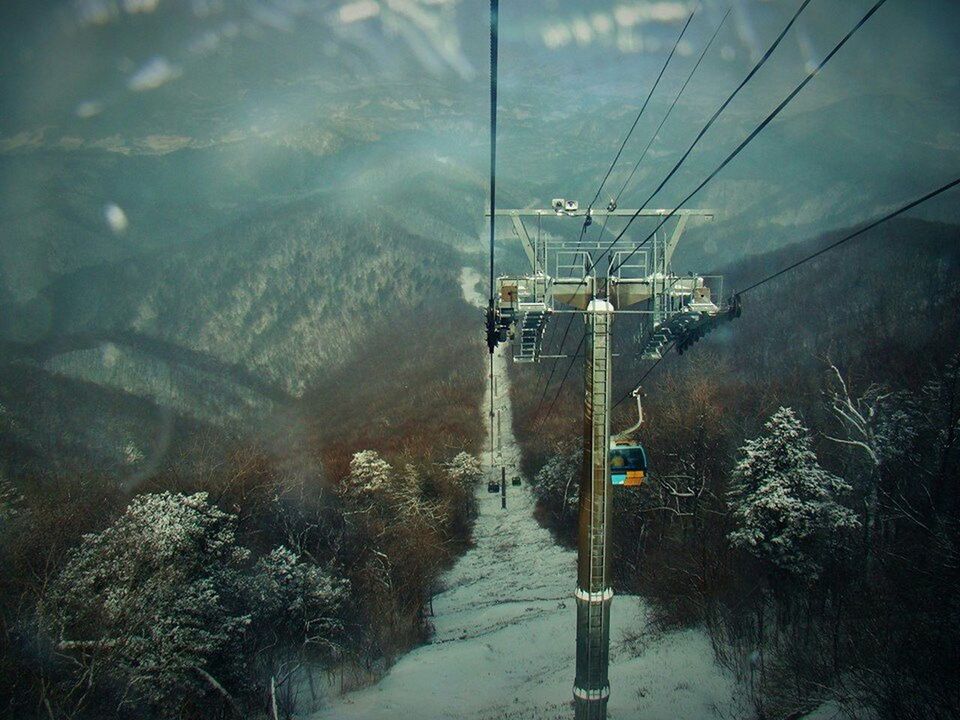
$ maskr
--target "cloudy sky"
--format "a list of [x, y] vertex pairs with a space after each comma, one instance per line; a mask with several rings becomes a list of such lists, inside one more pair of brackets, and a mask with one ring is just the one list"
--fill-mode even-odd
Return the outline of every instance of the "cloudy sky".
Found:
[[[469, 179], [477, 185], [474, 212], [480, 219], [484, 197], [487, 94], [487, 4], [478, 0], [82, 0], [51, 2], [7, 0], [0, 12], [0, 182], [20, 193], [42, 181], [20, 168], [3, 167], [2, 159], [34, 152], [132, 157], [214, 150], [228, 172], [179, 177], [178, 190], [208, 190], [230, 177], [229, 200], [246, 203], [240, 184], [251, 194], [301, 192], [371, 181], [376, 169], [391, 168], [387, 182], [423, 171]], [[501, 185], [504, 201], [528, 206], [558, 195], [589, 198], [691, 11], [695, 15], [624, 156], [630, 169], [729, 7], [730, 14], [620, 203], [640, 202], [797, 9], [800, 0], [706, 0], [694, 2], [503, 0], [501, 10]], [[960, 77], [955, 71], [960, 44], [960, 6], [947, 0], [889, 0], [761, 137], [704, 192], [703, 201], [726, 210], [728, 235], [765, 228], [780, 238], [862, 220], [952, 179], [960, 168]], [[770, 61], [736, 100], [654, 204], [669, 206], [689, 190], [792, 89], [872, 5], [867, 0], [813, 0]], [[275, 149], [294, 149], [324, 165], [305, 183], [299, 174], [286, 177]], [[124, 205], [104, 191], [102, 219], [110, 229], [130, 222]], [[928, 209], [935, 217], [955, 218], [955, 199]], [[95, 172], [116, 174], [115, 183], [131, 184], [124, 168]], [[132, 181], [151, 186], [149, 173]], [[171, 192], [157, 185], [150, 196]]]

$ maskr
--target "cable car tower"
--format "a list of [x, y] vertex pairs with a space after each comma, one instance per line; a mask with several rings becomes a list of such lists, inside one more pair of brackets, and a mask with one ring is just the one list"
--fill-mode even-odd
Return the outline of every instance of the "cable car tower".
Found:
[[[531, 265], [531, 274], [497, 277], [495, 299], [486, 319], [489, 346], [513, 340], [515, 362], [536, 362], [542, 359], [542, 341], [546, 326], [554, 314], [583, 314], [587, 333], [585, 373], [584, 458], [579, 493], [576, 668], [574, 695], [577, 720], [604, 720], [610, 690], [608, 679], [610, 613], [613, 591], [610, 583], [612, 494], [610, 421], [612, 373], [612, 332], [615, 314], [626, 313], [645, 315], [650, 321], [646, 344], [638, 350], [641, 357], [658, 359], [673, 344], [688, 344], [730, 312], [714, 303], [707, 277], [675, 274], [670, 267], [673, 254], [690, 218], [712, 219], [712, 210], [680, 209], [673, 211], [672, 233], [656, 232], [651, 242], [638, 250], [626, 239], [612, 246], [603, 235], [578, 241], [528, 233], [523, 219], [536, 217], [538, 229], [546, 218], [576, 218], [589, 225], [596, 218], [640, 216], [661, 219], [672, 211], [660, 209], [633, 209], [581, 210], [575, 200], [555, 199], [549, 209], [494, 209], [491, 225], [499, 217], [508, 217]], [[612, 453], [622, 462], [619, 449]]]

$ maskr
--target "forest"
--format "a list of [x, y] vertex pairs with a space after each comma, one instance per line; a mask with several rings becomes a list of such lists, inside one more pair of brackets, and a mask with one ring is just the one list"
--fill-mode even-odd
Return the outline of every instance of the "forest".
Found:
[[[829, 701], [851, 715], [887, 718], [953, 718], [960, 712], [960, 686], [955, 669], [960, 653], [958, 542], [960, 538], [960, 362], [956, 305], [960, 299], [958, 227], [910, 220], [896, 222], [745, 297], [743, 315], [679, 355], [672, 353], [642, 387], [646, 421], [640, 433], [651, 458], [650, 474], [641, 489], [617, 488], [614, 510], [614, 571], [618, 592], [638, 592], [655, 604], [647, 626], [634, 628], [638, 649], [662, 633], [685, 627], [706, 627], [718, 659], [741, 679], [757, 718], [799, 717]], [[514, 382], [520, 436], [543, 516], [562, 541], [574, 542], [582, 446], [568, 440], [578, 429], [569, 419], [582, 391], [567, 388], [558, 402], [570, 411], [537, 421], [537, 382]], [[718, 270], [734, 290], [827, 244], [841, 233], [816, 238]], [[636, 359], [627, 361], [618, 383], [624, 392], [649, 364]], [[632, 397], [618, 411], [623, 426], [636, 421]], [[910, 269], [903, 267], [903, 244], [911, 246]]]
[[[381, 675], [397, 656], [428, 636], [430, 600], [442, 571], [468, 546], [480, 473], [482, 358], [473, 309], [460, 300], [456, 266], [413, 264], [394, 254], [399, 228], [332, 241], [311, 208], [302, 204], [261, 212], [257, 219], [169, 253], [149, 253], [67, 274], [46, 292], [60, 322], [39, 341], [22, 340], [32, 309], [7, 306], [0, 350], [0, 466], [0, 694], [4, 715], [59, 718], [142, 717], [283, 717], [315, 705], [334, 687], [339, 692]], [[278, 267], [357, 262], [345, 245], [366, 246], [365, 258], [378, 262], [363, 282], [396, 300], [389, 313], [352, 329], [342, 327], [341, 312], [363, 312], [366, 295], [338, 287], [339, 303], [317, 278], [276, 271]], [[141, 326], [129, 309], [167, 291], [169, 272], [181, 278], [188, 264], [196, 283], [158, 301], [165, 311]], [[454, 297], [413, 344], [426, 284]], [[259, 330], [230, 340], [239, 307]], [[456, 261], [457, 255], [445, 246], [430, 244], [433, 257]], [[220, 260], [219, 242], [229, 243], [233, 265]], [[290, 314], [310, 313], [313, 323], [297, 323]], [[310, 346], [304, 331], [320, 346], [310, 353], [296, 351]], [[260, 354], [283, 351], [284, 363]], [[424, 359], [419, 342], [430, 344], [431, 354]], [[111, 288], [112, 303], [96, 288]]]
[[[343, 472], [309, 473], [249, 439], [225, 439], [207, 430], [132, 493], [105, 473], [74, 471], [68, 476], [30, 472], [15, 485], [5, 478], [0, 489], [3, 575], [0, 585], [4, 713], [65, 717], [221, 717], [270, 715], [289, 717], [308, 691], [322, 697], [324, 680], [347, 687], [381, 671], [396, 654], [425, 638], [428, 601], [440, 572], [465, 547], [475, 509], [473, 491], [482, 472], [478, 460], [470, 453], [424, 455], [415, 437], [394, 433], [395, 448], [384, 454], [371, 450], [348, 450], [363, 440], [355, 435], [338, 439], [342, 460], [329, 456], [329, 466]], [[468, 415], [460, 421], [471, 427], [477, 421]]]

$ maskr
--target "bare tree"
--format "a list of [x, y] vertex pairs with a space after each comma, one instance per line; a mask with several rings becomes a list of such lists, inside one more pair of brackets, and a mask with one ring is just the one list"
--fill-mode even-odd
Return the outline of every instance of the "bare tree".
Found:
[[825, 394], [825, 404], [842, 429], [842, 435], [824, 435], [829, 441], [855, 449], [868, 464], [862, 482], [865, 548], [868, 559], [872, 558], [877, 525], [880, 484], [880, 468], [885, 461], [901, 452], [916, 436], [915, 415], [908, 395], [901, 391], [895, 391], [883, 384], [872, 383], [859, 395], [852, 393], [849, 385], [836, 365], [830, 364], [831, 388]]

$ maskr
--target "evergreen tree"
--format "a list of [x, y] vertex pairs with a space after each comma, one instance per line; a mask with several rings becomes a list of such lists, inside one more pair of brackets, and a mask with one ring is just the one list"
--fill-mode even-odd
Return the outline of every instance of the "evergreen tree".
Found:
[[342, 493], [349, 497], [358, 498], [364, 496], [374, 495], [390, 489], [393, 468], [378, 452], [370, 450], [356, 452], [350, 461], [349, 473], [342, 485]]
[[764, 426], [766, 431], [762, 436], [746, 442], [741, 449], [742, 458], [735, 467], [729, 497], [735, 528], [729, 535], [729, 543], [797, 577], [813, 580], [818, 577], [822, 569], [820, 561], [833, 536], [858, 524], [855, 513], [838, 503], [837, 498], [851, 489], [847, 483], [823, 469], [812, 449], [809, 433], [791, 408], [780, 407]]

